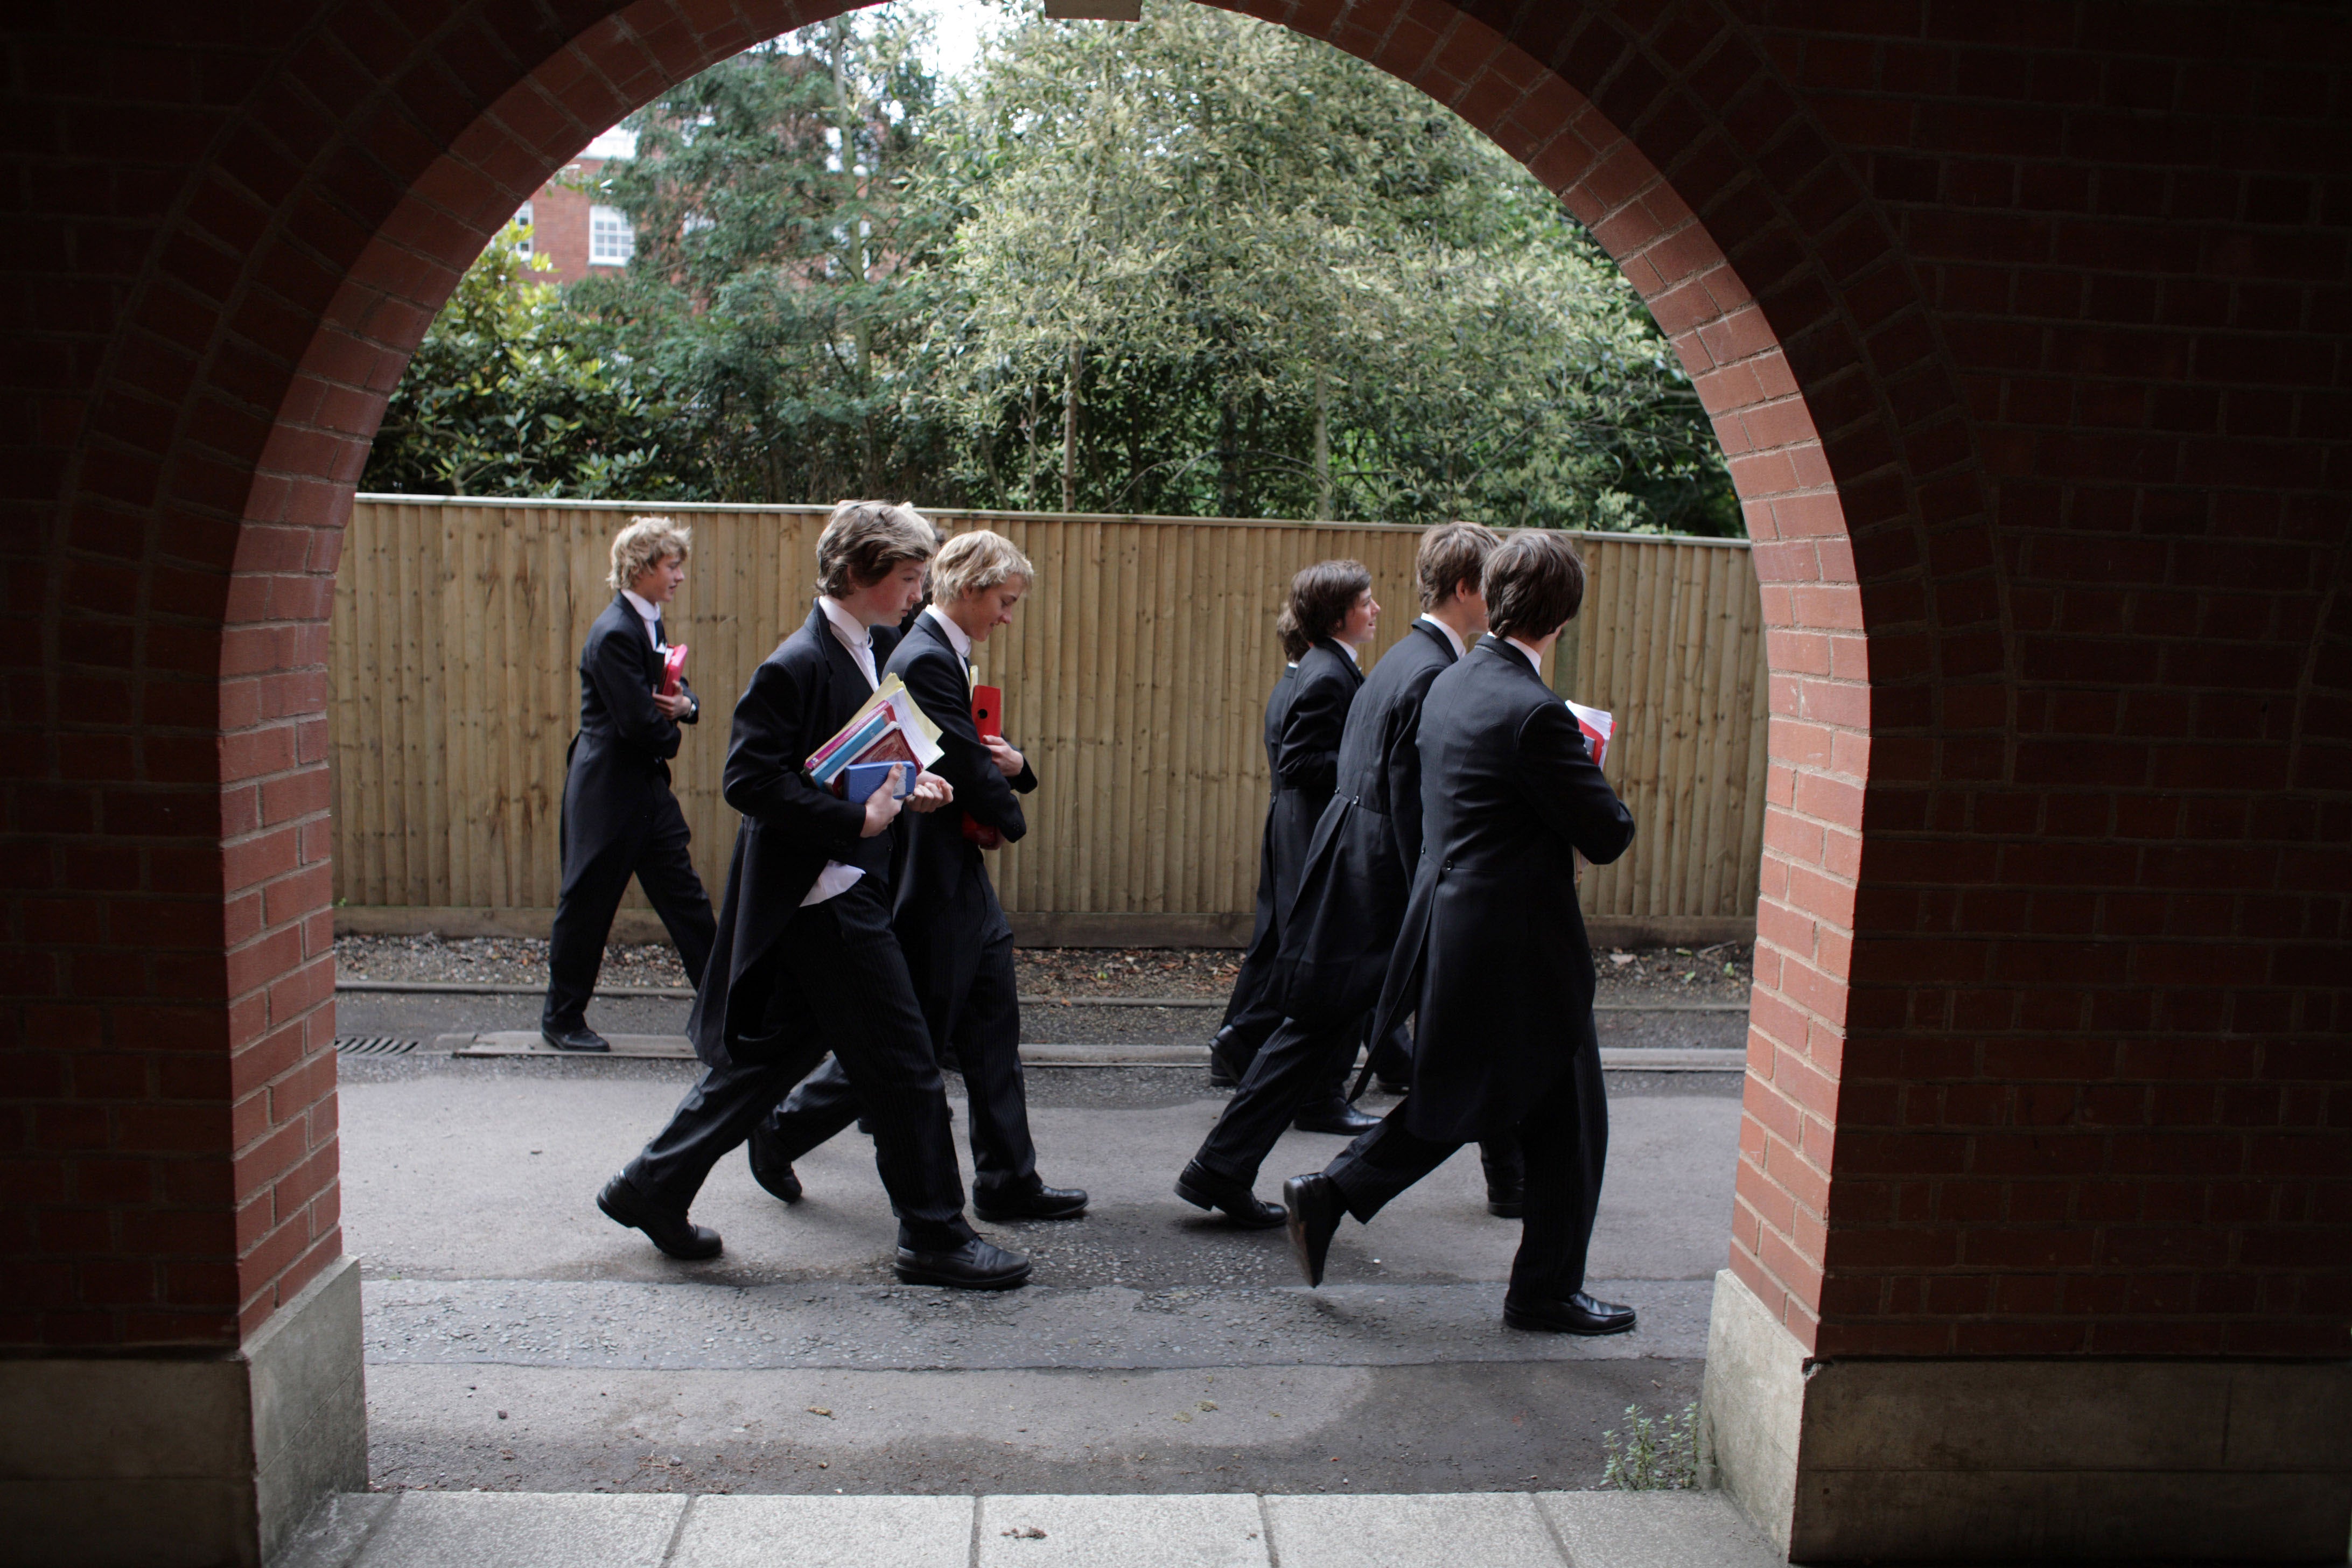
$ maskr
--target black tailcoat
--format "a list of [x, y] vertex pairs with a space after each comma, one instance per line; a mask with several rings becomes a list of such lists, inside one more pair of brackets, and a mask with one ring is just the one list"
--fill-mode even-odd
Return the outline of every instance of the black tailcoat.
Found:
[[965, 815], [1014, 842], [1026, 835], [1025, 818], [1017, 795], [1038, 787], [1033, 769], [1010, 781], [996, 767], [971, 718], [969, 668], [934, 618], [919, 615], [889, 659], [886, 670], [899, 677], [921, 710], [940, 728], [942, 755], [929, 770], [947, 780], [954, 791], [954, 805], [929, 814], [903, 816], [897, 827], [893, 879], [894, 924], [918, 986], [931, 989], [925, 976], [938, 973], [968, 973], [971, 965], [957, 961], [976, 953], [999, 933], [1010, 935], [981, 847], [963, 836], [961, 822]]
[[1382, 995], [1377, 1034], [1408, 1010], [1418, 1010], [1407, 1127], [1423, 1140], [1461, 1142], [1514, 1125], [1582, 1051], [1595, 1051], [1593, 966], [1574, 880], [1573, 850], [1596, 865], [1615, 861], [1633, 842], [1635, 824], [1591, 760], [1575, 719], [1517, 649], [1489, 635], [1430, 685], [1419, 730], [1423, 819], [1423, 850]]
[[636, 830], [650, 804], [670, 788], [669, 760], [677, 756], [683, 736], [678, 723], [666, 716], [651, 699], [663, 676], [663, 664], [642, 619], [625, 598], [618, 595], [593, 623], [580, 657], [581, 706], [579, 728], [569, 748], [560, 828], [565, 879], [570, 879], [607, 844]]
[[[713, 953], [687, 1025], [698, 1057], [715, 1068], [733, 1064], [735, 1045], [758, 1027], [768, 994], [763, 962], [829, 860], [858, 866], [870, 877], [888, 875], [893, 833], [862, 838], [865, 809], [812, 784], [804, 771], [806, 761], [874, 692], [820, 609], [813, 607], [807, 620], [756, 668], [735, 710], [722, 788], [725, 800], [743, 816], [733, 847]], [[896, 631], [877, 626], [871, 636], [878, 672], [897, 645]]]
[[[1276, 882], [1274, 859], [1273, 813], [1271, 804], [1261, 831], [1260, 875], [1256, 888], [1253, 928], [1241, 969], [1221, 1023], [1225, 1027], [1245, 1027], [1257, 1039], [1280, 1022], [1279, 1009], [1268, 1001], [1276, 962]], [[1286, 665], [1268, 696], [1261, 733], [1270, 774], [1295, 686], [1296, 666]]]
[[1289, 698], [1271, 748], [1273, 787], [1266, 832], [1275, 884], [1275, 922], [1278, 930], [1296, 898], [1316, 826], [1334, 791], [1343, 735], [1349, 711], [1365, 678], [1349, 653], [1338, 642], [1325, 638], [1307, 649], [1291, 676]]
[[1456, 656], [1444, 630], [1419, 619], [1365, 679], [1348, 714], [1338, 759], [1336, 790], [1317, 824], [1293, 905], [1280, 915], [1282, 985], [1287, 1016], [1311, 1025], [1328, 1026], [1359, 1017], [1375, 1005], [1409, 895], [1422, 836], [1421, 772], [1416, 736], [1426, 692]]

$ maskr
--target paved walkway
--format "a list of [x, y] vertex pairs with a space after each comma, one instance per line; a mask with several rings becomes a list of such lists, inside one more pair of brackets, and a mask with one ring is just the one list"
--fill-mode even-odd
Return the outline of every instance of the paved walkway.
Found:
[[410, 1492], [341, 1495], [323, 1504], [275, 1568], [1765, 1568], [1780, 1561], [1722, 1493], [1509, 1492], [1438, 1495], [783, 1496]]

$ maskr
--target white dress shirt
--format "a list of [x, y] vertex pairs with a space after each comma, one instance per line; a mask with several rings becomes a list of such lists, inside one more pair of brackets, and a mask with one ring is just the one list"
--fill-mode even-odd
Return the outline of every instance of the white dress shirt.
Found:
[[[871, 630], [837, 601], [824, 595], [816, 601], [833, 633], [848, 652], [870, 688], [878, 688], [878, 678], [871, 645]], [[826, 901], [856, 885], [865, 873], [860, 867], [828, 861], [801, 904], [803, 908]]]
[[1462, 637], [1444, 622], [1433, 616], [1424, 614], [1417, 618], [1419, 622], [1437, 627], [1450, 645], [1458, 659], [1466, 654], [1466, 646]]
[[923, 613], [940, 626], [969, 672], [972, 655], [972, 639], [950, 617], [943, 613], [935, 604], [927, 607]]
[[1516, 637], [1507, 637], [1502, 639], [1521, 653], [1540, 678], [1541, 653], [1538, 649]]
[[639, 595], [633, 589], [623, 589], [622, 595], [630, 605], [644, 624], [648, 637], [657, 650], [667, 646], [658, 633], [661, 617], [660, 607]]

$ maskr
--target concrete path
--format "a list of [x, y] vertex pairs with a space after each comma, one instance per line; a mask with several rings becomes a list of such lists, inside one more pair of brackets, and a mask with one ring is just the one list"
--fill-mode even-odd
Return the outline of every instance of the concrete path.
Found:
[[276, 1568], [1765, 1568], [1780, 1561], [1726, 1498], [1711, 1492], [1588, 1492], [1316, 1497], [1247, 1494], [1138, 1496], [1056, 1495], [760, 1497], [414, 1493], [341, 1496], [321, 1508]]
[[[667, 1116], [696, 1069], [677, 1062], [452, 1058], [423, 1053], [342, 1062], [342, 1184], [346, 1245], [363, 1260], [373, 1476], [379, 1488], [562, 1493], [1050, 1494], [1524, 1492], [1598, 1485], [1602, 1437], [1634, 1403], [1662, 1415], [1696, 1397], [1712, 1276], [1726, 1254], [1738, 1124], [1737, 1074], [1612, 1073], [1611, 1168], [1591, 1261], [1596, 1290], [1642, 1311], [1639, 1332], [1595, 1342], [1507, 1331], [1498, 1308], [1518, 1226], [1486, 1215], [1475, 1153], [1465, 1152], [1370, 1226], [1343, 1225], [1323, 1290], [1300, 1285], [1279, 1232], [1238, 1232], [1175, 1199], [1171, 1183], [1223, 1105], [1197, 1070], [1035, 1068], [1029, 1075], [1033, 1123], [1047, 1180], [1090, 1188], [1094, 1208], [1077, 1223], [982, 1227], [1037, 1260], [1029, 1288], [986, 1297], [898, 1285], [888, 1268], [895, 1228], [864, 1136], [849, 1133], [802, 1163], [809, 1196], [789, 1209], [756, 1188], [740, 1154], [721, 1163], [694, 1212], [727, 1238], [721, 1258], [679, 1265], [594, 1211], [593, 1193]], [[508, 1026], [505, 999], [344, 998], [341, 1033], [434, 1035]], [[1328, 1160], [1340, 1140], [1293, 1132], [1266, 1164], [1259, 1190]], [[684, 1006], [648, 999], [605, 1026], [651, 1035], [675, 1032]]]

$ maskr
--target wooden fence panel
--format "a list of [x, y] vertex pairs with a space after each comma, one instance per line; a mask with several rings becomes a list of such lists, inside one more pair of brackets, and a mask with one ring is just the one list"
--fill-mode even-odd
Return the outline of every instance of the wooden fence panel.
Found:
[[[1272, 626], [1291, 574], [1312, 560], [1351, 554], [1370, 567], [1384, 614], [1368, 665], [1403, 634], [1417, 610], [1411, 567], [1419, 530], [1377, 525], [938, 512], [943, 529], [992, 525], [1031, 554], [1040, 577], [1015, 622], [979, 652], [982, 679], [1005, 688], [1006, 730], [1034, 761], [1043, 787], [1028, 801], [1032, 835], [997, 858], [998, 889], [1010, 912], [1129, 921], [1118, 930], [1246, 930], [1268, 779], [1260, 737], [1264, 700], [1281, 667]], [[604, 582], [609, 537], [637, 508], [612, 503], [367, 498], [355, 504], [336, 593], [331, 658], [336, 899], [347, 910], [509, 912], [520, 930], [555, 904], [564, 753], [577, 716], [577, 648], [611, 595]], [[1584, 534], [1589, 598], [1549, 672], [1557, 689], [1618, 716], [1608, 772], [1642, 827], [1626, 860], [1588, 874], [1582, 902], [1595, 921], [1698, 931], [1754, 916], [1763, 817], [1767, 711], [1759, 592], [1744, 543]], [[692, 648], [689, 673], [705, 705], [673, 768], [701, 875], [717, 899], [736, 825], [719, 793], [731, 705], [757, 663], [807, 616], [822, 509], [679, 506], [664, 509], [694, 527], [695, 556], [667, 626]]]

